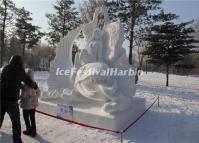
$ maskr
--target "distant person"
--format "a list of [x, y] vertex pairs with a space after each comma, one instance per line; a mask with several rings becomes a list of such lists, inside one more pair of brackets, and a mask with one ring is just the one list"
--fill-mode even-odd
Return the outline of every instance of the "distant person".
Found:
[[[38, 99], [40, 95], [40, 93], [39, 89], [36, 90], [32, 88], [25, 84], [23, 88], [22, 89], [22, 93], [20, 97], [21, 101], [20, 100], [21, 106], [21, 107], [23, 110], [23, 115], [26, 127], [26, 130], [22, 132], [26, 135], [30, 135], [29, 136], [35, 137], [37, 133], [36, 130], [35, 112], [36, 108], [38, 105]], [[34, 75], [32, 70], [27, 68], [26, 73], [33, 81], [34, 79]]]
[[11, 120], [12, 124], [13, 138], [13, 142], [16, 143], [22, 143], [21, 134], [20, 112], [19, 110], [18, 101], [19, 97], [20, 89], [22, 82], [23, 82], [33, 88], [37, 89], [37, 85], [28, 75], [27, 76], [23, 67], [23, 63], [21, 57], [16, 55], [11, 58], [9, 64], [2, 69], [1, 78], [0, 77], [1, 89], [1, 95], [0, 118], [0, 127], [1, 127], [3, 122], [5, 113], [7, 112]]

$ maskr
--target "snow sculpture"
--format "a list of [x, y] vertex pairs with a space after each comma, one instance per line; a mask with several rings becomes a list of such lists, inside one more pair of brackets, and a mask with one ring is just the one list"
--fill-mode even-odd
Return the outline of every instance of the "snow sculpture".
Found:
[[[134, 75], [132, 75], [133, 68], [129, 65], [124, 48], [122, 48], [124, 37], [124, 32], [119, 22], [110, 23], [107, 10], [104, 6], [97, 9], [93, 17], [93, 21], [74, 30], [68, 33], [68, 35], [61, 40], [57, 47], [56, 56], [50, 67], [50, 74], [48, 81], [49, 91], [56, 90], [58, 94], [62, 94], [61, 91], [66, 88], [72, 91], [71, 93], [65, 93], [70, 96], [66, 96], [66, 104], [72, 104], [77, 109], [76, 114], [77, 118], [88, 122], [92, 119], [87, 119], [84, 114], [92, 114], [94, 125], [98, 125], [111, 126], [111, 128], [117, 129], [128, 122], [128, 116], [133, 117], [141, 110], [145, 109], [145, 101], [146, 100], [134, 97], [136, 88], [134, 81]], [[86, 46], [80, 53], [76, 55], [74, 66], [72, 63], [72, 46], [75, 39], [80, 33], [82, 31], [86, 41]], [[72, 73], [71, 76], [61, 75], [57, 75], [59, 69], [77, 71]], [[126, 71], [125, 74], [119, 76], [119, 71]], [[96, 74], [87, 74], [91, 71]], [[65, 102], [62, 97], [61, 102]], [[113, 74], [109, 74], [111, 70]], [[133, 113], [128, 113], [133, 110]]]

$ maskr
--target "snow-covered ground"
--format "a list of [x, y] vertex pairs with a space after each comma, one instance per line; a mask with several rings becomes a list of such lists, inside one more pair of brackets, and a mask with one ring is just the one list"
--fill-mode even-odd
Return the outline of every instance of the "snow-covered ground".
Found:
[[[199, 77], [191, 77], [172, 75], [170, 77], [170, 83], [171, 87], [165, 87], [165, 75], [157, 73], [151, 73], [145, 74], [144, 72], [140, 78], [140, 82], [137, 86], [137, 91], [136, 96], [143, 96], [147, 98], [147, 107], [151, 104], [155, 96], [160, 96], [160, 108], [156, 105], [153, 106], [148, 113], [131, 128], [124, 135], [124, 143], [199, 143]], [[54, 119], [40, 114], [36, 114], [37, 121], [38, 135], [36, 138], [32, 138], [22, 135], [22, 137], [25, 143], [95, 143], [120, 143], [120, 136], [116, 134], [82, 127]], [[11, 124], [9, 119], [7, 114], [2, 127], [0, 131], [0, 143], [8, 143], [12, 142], [11, 137]], [[35, 73], [37, 81], [43, 89], [46, 85], [45, 80], [47, 77], [47, 73]], [[21, 119], [22, 125], [22, 129], [25, 129], [22, 117]]]
[[[199, 90], [199, 74], [198, 76], [194, 75], [196, 76], [183, 76], [175, 75], [171, 74], [170, 76], [169, 74], [169, 86], [172, 87], [176, 87], [185, 89], [189, 88], [187, 89], [195, 89]], [[139, 80], [140, 80], [140, 83], [145, 83], [145, 84], [147, 83], [154, 86], [165, 86], [166, 82], [166, 74], [159, 73], [153, 72], [155, 73], [149, 72], [147, 74], [144, 72], [143, 71], [142, 75]]]

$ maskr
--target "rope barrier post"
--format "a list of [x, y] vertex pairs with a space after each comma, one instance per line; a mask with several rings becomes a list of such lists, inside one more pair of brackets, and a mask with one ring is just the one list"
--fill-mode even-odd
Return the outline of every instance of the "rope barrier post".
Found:
[[159, 95], [158, 98], [158, 108], [160, 104], [159, 105], [160, 100], [159, 99]]
[[121, 143], [123, 143], [123, 132], [121, 131], [120, 133]]

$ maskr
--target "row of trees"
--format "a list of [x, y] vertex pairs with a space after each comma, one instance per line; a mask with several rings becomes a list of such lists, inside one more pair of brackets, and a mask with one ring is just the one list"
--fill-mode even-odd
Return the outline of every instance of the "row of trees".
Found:
[[[3, 65], [3, 61], [5, 61], [10, 57], [8, 57], [12, 52], [17, 51], [17, 54], [20, 50], [22, 52], [21, 54], [24, 60], [25, 53], [25, 49], [31, 49], [36, 45], [43, 35], [42, 31], [41, 33], [40, 31], [40, 27], [36, 26], [31, 23], [32, 19], [31, 17], [31, 13], [23, 8], [16, 8], [14, 3], [10, 0], [3, 0], [0, 5], [0, 22], [1, 44], [1, 59], [0, 63], [1, 67]], [[18, 41], [18, 45], [13, 45], [14, 43], [12, 42], [16, 41], [14, 42]], [[14, 46], [19, 46], [18, 48]]]
[[[48, 19], [48, 23], [50, 27], [49, 32], [41, 32], [40, 27], [32, 24], [32, 20], [31, 13], [24, 8], [19, 8], [15, 7], [15, 5], [12, 0], [4, 0], [0, 2], [0, 46], [1, 50], [0, 61], [0, 66], [2, 66], [4, 61], [6, 63], [11, 55], [16, 54], [22, 55], [23, 60], [26, 54], [25, 64], [30, 65], [28, 61], [29, 57], [33, 57], [37, 58], [35, 53], [35, 49], [41, 50], [41, 39], [44, 35], [48, 38], [49, 45], [47, 49], [51, 49], [55, 47], [55, 44], [59, 42], [60, 38], [65, 36], [69, 31], [78, 26], [81, 22], [80, 18], [77, 11], [73, 6], [75, 1], [71, 0], [58, 0], [54, 6], [56, 13], [50, 14], [45, 14]], [[53, 55], [52, 50], [46, 50], [51, 52], [47, 58], [52, 59]], [[47, 46], [43, 46], [44, 49]]]

